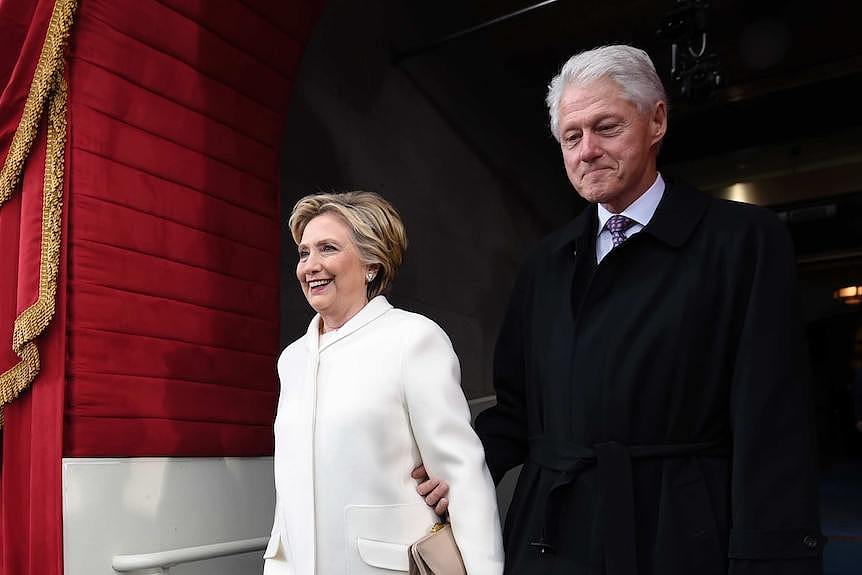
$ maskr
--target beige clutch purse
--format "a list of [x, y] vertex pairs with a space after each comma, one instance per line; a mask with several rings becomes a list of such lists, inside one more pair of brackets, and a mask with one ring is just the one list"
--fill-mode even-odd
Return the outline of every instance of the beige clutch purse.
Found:
[[464, 564], [449, 523], [437, 523], [432, 527], [431, 532], [409, 546], [409, 575], [466, 575]]

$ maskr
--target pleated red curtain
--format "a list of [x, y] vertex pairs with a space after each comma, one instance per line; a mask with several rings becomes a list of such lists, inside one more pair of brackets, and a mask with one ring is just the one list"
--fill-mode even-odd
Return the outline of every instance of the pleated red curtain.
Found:
[[157, 455], [260, 455], [272, 452], [271, 426], [277, 390], [273, 361], [278, 351], [279, 231], [277, 164], [283, 119], [296, 67], [317, 7], [313, 2], [248, 2], [88, 0], [81, 3], [70, 51], [69, 114], [70, 123], [69, 342], [64, 443], [66, 456]]
[[[61, 463], [64, 456], [251, 456], [271, 453], [276, 387], [274, 363], [278, 350], [279, 227], [277, 165], [283, 120], [298, 61], [323, 2], [316, 0], [79, 0], [62, 72], [68, 86], [66, 141], [61, 156], [62, 218], [52, 229], [61, 237], [55, 272], [54, 314], [34, 342], [38, 350], [38, 376], [4, 408], [0, 497], [0, 573], [7, 575], [60, 575], [62, 571]], [[46, 111], [16, 187], [5, 201], [0, 194], [0, 375], [23, 361], [13, 350], [13, 327], [42, 290], [45, 219], [45, 161], [52, 158]], [[61, 0], [2, 0], [0, 8], [0, 166], [6, 161], [22, 119], [53, 10]]]
[[0, 5], [0, 205], [0, 397], [5, 404], [0, 489], [0, 570], [5, 574], [62, 573], [60, 473], [65, 369], [65, 252], [60, 250], [65, 222], [60, 211], [61, 195], [67, 191], [63, 180], [64, 134], [63, 51], [74, 3], [47, 1], [4, 0]]

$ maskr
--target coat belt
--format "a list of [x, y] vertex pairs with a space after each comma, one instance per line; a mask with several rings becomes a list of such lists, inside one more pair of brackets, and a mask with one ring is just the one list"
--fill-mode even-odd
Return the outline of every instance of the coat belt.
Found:
[[572, 484], [583, 471], [595, 466], [599, 475], [599, 492], [601, 504], [600, 519], [607, 575], [637, 575], [635, 542], [634, 492], [632, 470], [632, 459], [658, 458], [674, 458], [695, 456], [716, 457], [728, 457], [730, 450], [723, 442], [708, 442], [627, 446], [617, 442], [602, 442], [589, 447], [538, 436], [529, 440], [530, 460], [541, 467], [556, 471], [559, 475], [546, 494], [541, 516], [542, 531], [539, 540], [529, 543], [543, 555], [556, 549], [551, 541], [552, 511], [553, 496], [560, 488]]

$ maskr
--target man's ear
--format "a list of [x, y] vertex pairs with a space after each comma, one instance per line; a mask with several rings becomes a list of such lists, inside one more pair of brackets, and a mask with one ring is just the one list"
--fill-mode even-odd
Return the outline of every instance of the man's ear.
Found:
[[655, 104], [650, 120], [650, 126], [652, 138], [651, 144], [654, 145], [662, 140], [666, 132], [667, 126], [667, 103], [661, 100]]

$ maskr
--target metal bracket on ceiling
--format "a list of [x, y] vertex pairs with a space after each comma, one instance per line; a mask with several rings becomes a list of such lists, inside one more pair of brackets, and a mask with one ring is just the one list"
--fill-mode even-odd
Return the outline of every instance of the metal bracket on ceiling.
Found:
[[400, 64], [406, 60], [414, 58], [422, 54], [433, 50], [448, 43], [501, 23], [521, 16], [535, 10], [557, 2], [558, 0], [544, 0], [500, 16], [452, 33], [433, 41], [407, 49], [397, 54], [394, 59], [395, 64]]
[[714, 53], [707, 51], [708, 43], [708, 33], [707, 18], [710, 5], [707, 0], [676, 0], [675, 5], [667, 12], [661, 25], [655, 34], [671, 46], [671, 61], [670, 72], [672, 81], [678, 86], [680, 95], [691, 100], [700, 101], [709, 99], [721, 85], [722, 81], [718, 56]]

